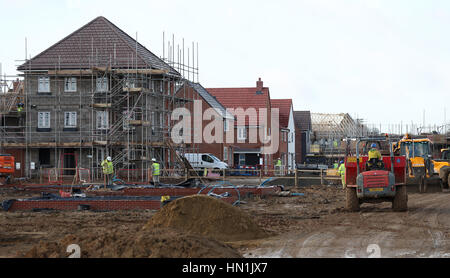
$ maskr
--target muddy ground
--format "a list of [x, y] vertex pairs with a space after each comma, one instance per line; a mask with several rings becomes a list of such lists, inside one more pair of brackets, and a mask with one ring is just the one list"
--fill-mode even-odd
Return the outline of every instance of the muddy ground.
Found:
[[[292, 192], [304, 193], [304, 196], [255, 198], [247, 200], [239, 207], [250, 214], [261, 228], [271, 235], [265, 239], [226, 243], [245, 257], [366, 257], [370, 256], [393, 257], [450, 257], [450, 252], [450, 192], [427, 194], [409, 194], [409, 212], [391, 212], [391, 203], [373, 204], [363, 204], [361, 212], [351, 213], [344, 210], [345, 195], [343, 190], [337, 186], [310, 186], [292, 190]], [[0, 257], [13, 257], [26, 252], [41, 242], [58, 241], [69, 235], [81, 237], [119, 229], [125, 233], [134, 233], [147, 223], [156, 211], [74, 212], [2, 212], [0, 214]], [[0, 200], [36, 196], [36, 194], [17, 192], [10, 189], [0, 189]]]

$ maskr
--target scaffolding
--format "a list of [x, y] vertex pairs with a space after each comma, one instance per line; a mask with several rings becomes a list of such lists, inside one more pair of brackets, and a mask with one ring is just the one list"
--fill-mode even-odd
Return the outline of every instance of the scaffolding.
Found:
[[[164, 175], [172, 175], [174, 169], [183, 169], [179, 157], [187, 153], [197, 153], [199, 146], [195, 144], [171, 144], [172, 114], [173, 110], [181, 107], [193, 110], [193, 99], [188, 97], [186, 82], [198, 82], [198, 44], [196, 58], [193, 43], [192, 56], [186, 66], [184, 62], [184, 39], [182, 50], [175, 52], [174, 39], [168, 47], [171, 54], [166, 57], [164, 52], [161, 60], [171, 66], [177, 72], [148, 66], [138, 65], [138, 47], [135, 53], [126, 57], [116, 57], [115, 52], [106, 59], [99, 59], [98, 50], [93, 50], [89, 57], [78, 57], [78, 65], [89, 64], [89, 68], [83, 67], [69, 69], [61, 68], [61, 64], [74, 62], [72, 57], [58, 57], [58, 61], [45, 66], [46, 70], [34, 70], [30, 59], [25, 61], [26, 68], [20, 76], [20, 80], [2, 78], [0, 99], [1, 131], [0, 148], [21, 150], [25, 153], [26, 177], [33, 178], [45, 168], [58, 169], [59, 178], [77, 176], [78, 169], [88, 169], [91, 180], [101, 179], [102, 174], [100, 163], [108, 156], [112, 156], [117, 175], [134, 181], [149, 182], [149, 170], [154, 157], [160, 164]], [[48, 76], [51, 90], [48, 94], [37, 94], [38, 76]], [[48, 111], [51, 128], [41, 127], [37, 123], [43, 111]], [[18, 117], [16, 108], [18, 102], [24, 102], [25, 110]], [[15, 116], [20, 119], [12, 126], [8, 126], [6, 119]], [[47, 157], [48, 165], [44, 164], [40, 156]], [[13, 81], [21, 85], [12, 89]], [[128, 67], [119, 66], [124, 64]]]

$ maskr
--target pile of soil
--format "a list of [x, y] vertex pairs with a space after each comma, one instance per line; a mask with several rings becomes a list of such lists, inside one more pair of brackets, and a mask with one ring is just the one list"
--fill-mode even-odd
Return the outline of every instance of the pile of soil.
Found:
[[19, 254], [18, 257], [33, 258], [65, 258], [71, 255], [65, 251], [70, 244], [78, 244], [80, 247], [80, 254], [81, 258], [240, 258], [241, 256], [236, 250], [227, 245], [213, 239], [203, 238], [198, 236], [182, 234], [176, 231], [168, 229], [158, 229], [150, 230], [146, 229], [133, 234], [117, 231], [89, 235], [85, 237], [81, 237], [73, 235], [69, 235], [58, 242], [46, 242], [42, 241], [36, 246], [24, 254]]
[[216, 239], [225, 242], [257, 239], [266, 237], [269, 235], [257, 225], [247, 213], [240, 209], [222, 201], [212, 197], [204, 195], [193, 195], [178, 199], [168, 204], [155, 214], [144, 227], [145, 230], [151, 230], [157, 228], [170, 228], [175, 229], [184, 233], [199, 235]]

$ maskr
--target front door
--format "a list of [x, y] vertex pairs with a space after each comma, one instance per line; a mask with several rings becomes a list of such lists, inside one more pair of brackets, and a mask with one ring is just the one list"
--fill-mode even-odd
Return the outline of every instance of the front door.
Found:
[[73, 149], [65, 149], [63, 155], [63, 174], [66, 175], [75, 175], [76, 171], [75, 167], [76, 168], [77, 167], [76, 162], [76, 158], [75, 153]]

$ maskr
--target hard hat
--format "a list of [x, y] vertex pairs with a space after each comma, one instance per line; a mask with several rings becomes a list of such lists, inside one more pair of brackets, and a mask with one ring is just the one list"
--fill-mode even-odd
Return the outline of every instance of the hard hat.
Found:
[[107, 158], [108, 161], [111, 161], [112, 159], [109, 155]]
[[377, 147], [376, 143], [372, 143], [371, 146], [371, 148], [376, 148]]
[[156, 159], [154, 158], [151, 159], [153, 160], [151, 161], [156, 162]]

